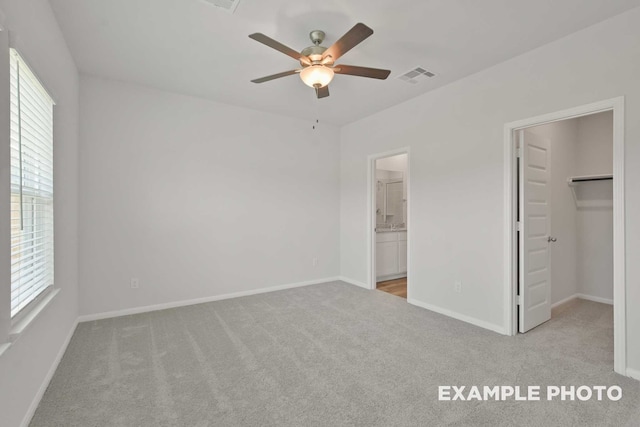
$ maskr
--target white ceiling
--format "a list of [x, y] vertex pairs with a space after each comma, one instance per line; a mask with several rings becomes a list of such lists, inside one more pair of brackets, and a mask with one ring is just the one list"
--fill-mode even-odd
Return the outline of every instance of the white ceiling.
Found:
[[[640, 0], [397, 0], [384, 2], [367, 0], [241, 0], [234, 15], [213, 7], [202, 0], [50, 0], [80, 72], [149, 86], [241, 106], [340, 125], [351, 122], [498, 63], [640, 5]], [[357, 22], [362, 22], [374, 29], [374, 34], [343, 57], [338, 63], [391, 69], [392, 73], [386, 81], [338, 75], [330, 85], [331, 97], [317, 100], [312, 89], [304, 85], [296, 75], [261, 84], [250, 83], [251, 79], [296, 68], [297, 61], [246, 37], [252, 32], [261, 32], [297, 50], [309, 46], [308, 32], [314, 29], [324, 30], [327, 35], [324, 45], [329, 46]], [[438, 75], [413, 86], [396, 77], [419, 65]]]

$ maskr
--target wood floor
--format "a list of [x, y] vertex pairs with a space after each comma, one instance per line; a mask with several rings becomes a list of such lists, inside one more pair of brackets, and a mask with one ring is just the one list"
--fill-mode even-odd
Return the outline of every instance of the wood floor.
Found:
[[407, 277], [404, 278], [396, 279], [377, 283], [376, 288], [381, 291], [389, 293], [407, 299]]

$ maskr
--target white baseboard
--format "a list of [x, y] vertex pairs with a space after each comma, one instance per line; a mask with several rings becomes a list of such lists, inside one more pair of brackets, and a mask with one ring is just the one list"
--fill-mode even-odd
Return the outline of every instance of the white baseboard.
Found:
[[613, 300], [589, 295], [580, 293], [575, 294], [570, 296], [562, 300], [552, 304], [551, 309], [555, 308], [563, 304], [575, 299], [582, 299], [590, 301], [613, 305]]
[[583, 294], [577, 294], [578, 298], [595, 302], [603, 303], [606, 304], [613, 305], [613, 300], [611, 299], [607, 299], [599, 297]]
[[78, 324], [78, 319], [73, 324], [73, 325], [51, 366], [44, 379], [25, 415], [20, 425], [22, 427], [27, 427], [30, 423], [41, 400], [50, 382], [54, 375], [75, 331]]
[[552, 304], [551, 307], [553, 309], [561, 305], [571, 301], [575, 299], [579, 298], [579, 294], [576, 293], [555, 303]]
[[119, 310], [79, 316], [78, 322], [85, 322], [123, 316], [186, 306], [216, 301], [241, 297], [254, 295], [282, 290], [341, 280], [337, 277], [325, 278], [276, 286], [213, 296], [165, 303], [146, 306], [136, 307]]
[[408, 302], [413, 305], [447, 316], [455, 319], [469, 323], [476, 326], [496, 332], [503, 335], [508, 335], [504, 327], [500, 325], [497, 325], [449, 310], [413, 299], [408, 299]]
[[640, 370], [633, 369], [631, 368], [627, 368], [626, 371], [627, 376], [637, 380], [640, 380]]
[[390, 275], [386, 276], [382, 276], [376, 277], [376, 282], [380, 282], [398, 279], [407, 277], [407, 271], [403, 273]]
[[367, 289], [371, 289], [370, 288], [366, 283], [362, 282], [343, 276], [339, 276], [338, 279], [339, 280], [353, 285]]

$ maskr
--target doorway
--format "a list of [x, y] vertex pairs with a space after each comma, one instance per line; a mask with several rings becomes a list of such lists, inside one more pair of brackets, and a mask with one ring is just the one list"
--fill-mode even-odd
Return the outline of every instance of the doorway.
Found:
[[408, 295], [408, 287], [409, 209], [409, 157], [408, 148], [380, 154], [369, 157], [369, 209], [370, 279], [369, 284], [372, 289], [376, 289], [406, 299]]
[[[613, 304], [614, 371], [626, 375], [625, 347], [624, 212], [623, 99], [619, 98], [505, 125], [505, 201], [506, 232], [505, 249], [506, 262], [505, 281], [505, 323], [510, 334], [524, 333], [552, 319], [552, 307], [559, 307], [577, 299]], [[608, 121], [608, 146], [586, 147], [577, 138], [572, 157], [569, 147], [551, 139], [568, 139], [573, 125], [599, 121]], [[582, 141], [593, 137], [585, 130]], [[594, 235], [599, 238], [590, 241]]]

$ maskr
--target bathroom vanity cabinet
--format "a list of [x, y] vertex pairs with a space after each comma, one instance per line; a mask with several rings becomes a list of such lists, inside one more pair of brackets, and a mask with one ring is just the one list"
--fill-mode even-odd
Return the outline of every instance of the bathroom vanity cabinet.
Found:
[[407, 270], [407, 230], [391, 231], [385, 231], [376, 232], [376, 269], [377, 281], [393, 279], [406, 276]]

